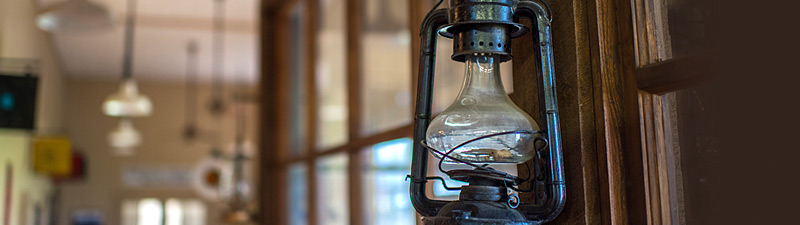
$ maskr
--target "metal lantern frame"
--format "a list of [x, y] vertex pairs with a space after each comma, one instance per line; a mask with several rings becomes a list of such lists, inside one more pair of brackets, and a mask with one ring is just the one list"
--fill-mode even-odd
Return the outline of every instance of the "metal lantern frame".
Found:
[[[553, 221], [563, 209], [566, 198], [566, 187], [564, 181], [564, 171], [554, 73], [552, 60], [553, 56], [551, 37], [552, 16], [547, 5], [542, 2], [507, 0], [450, 0], [448, 8], [437, 9], [439, 2], [423, 21], [421, 29], [421, 43], [414, 130], [414, 139], [410, 189], [411, 201], [418, 213], [422, 215], [424, 224], [455, 224], [532, 225]], [[536, 59], [542, 74], [542, 99], [546, 125], [541, 132], [546, 145], [537, 150], [533, 162], [534, 173], [529, 173], [530, 185], [536, 194], [533, 202], [522, 202], [514, 195], [508, 195], [509, 188], [514, 190], [527, 180], [496, 171], [486, 166], [471, 165], [476, 168], [472, 172], [463, 170], [446, 173], [453, 179], [468, 181], [470, 185], [462, 186], [459, 201], [446, 201], [430, 199], [425, 191], [427, 181], [443, 178], [427, 176], [428, 151], [432, 149], [425, 142], [427, 130], [432, 118], [431, 114], [437, 34], [454, 40], [452, 60], [462, 62], [467, 54], [491, 54], [502, 62], [511, 60], [511, 39], [522, 36], [531, 30], [536, 52]], [[446, 153], [434, 149], [433, 153], [455, 161], [465, 163], [450, 156]], [[518, 23], [520, 18], [529, 18], [532, 23], [531, 29]]]

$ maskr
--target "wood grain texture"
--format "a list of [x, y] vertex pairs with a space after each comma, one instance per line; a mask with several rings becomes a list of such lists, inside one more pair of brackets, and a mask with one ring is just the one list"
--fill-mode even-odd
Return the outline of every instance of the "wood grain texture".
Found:
[[282, 130], [286, 126], [276, 119], [285, 116], [280, 111], [272, 109], [278, 108], [282, 104], [281, 100], [286, 98], [282, 83], [284, 82], [281, 75], [286, 70], [278, 71], [273, 71], [280, 59], [278, 49], [273, 43], [281, 41], [277, 35], [270, 35], [278, 32], [285, 27], [281, 26], [281, 16], [285, 6], [282, 2], [270, 1], [264, 1], [261, 5], [260, 11], [261, 31], [261, 46], [260, 97], [260, 120], [259, 128], [261, 135], [259, 145], [259, 203], [258, 212], [261, 219], [260, 224], [286, 224], [286, 216], [287, 212], [283, 206], [286, 199], [280, 194], [285, 192], [282, 185], [271, 185], [277, 182], [285, 182], [286, 178], [279, 162], [282, 157], [282, 140], [288, 139], [283, 134], [288, 132], [273, 132]]
[[[590, 54], [586, 11], [584, 1], [546, 1], [553, 11], [554, 19], [552, 28], [554, 55], [554, 67], [563, 143], [565, 175], [567, 186], [567, 200], [564, 211], [550, 224], [599, 224], [602, 219], [596, 157], [597, 151], [596, 146], [594, 108], [593, 100], [594, 92], [590, 62]], [[510, 95], [516, 104], [531, 115], [542, 127], [545, 123], [545, 114], [541, 112], [541, 72], [536, 57], [538, 53], [531, 34], [512, 40], [514, 92]], [[533, 193], [525, 193], [520, 196], [525, 203], [533, 201]], [[530, 26], [530, 21], [522, 20], [525, 25]]]
[[711, 80], [715, 72], [715, 63], [710, 53], [700, 53], [694, 55], [672, 59], [661, 62], [648, 65], [636, 70], [637, 84], [639, 88], [654, 94], [664, 94], [672, 91], [699, 86]]
[[635, 52], [631, 5], [631, 1], [611, 0], [590, 1], [589, 14], [594, 17], [590, 24], [590, 31], [597, 32], [592, 35], [592, 46], [598, 50], [594, 54], [593, 69], [595, 82], [595, 87], [599, 88], [596, 98], [596, 103], [601, 110], [597, 111], [598, 121], [602, 128], [604, 157], [600, 157], [605, 163], [607, 170], [609, 219], [611, 224], [647, 224], [642, 158], [640, 147], [638, 102], [636, 85], [634, 77], [635, 61]]

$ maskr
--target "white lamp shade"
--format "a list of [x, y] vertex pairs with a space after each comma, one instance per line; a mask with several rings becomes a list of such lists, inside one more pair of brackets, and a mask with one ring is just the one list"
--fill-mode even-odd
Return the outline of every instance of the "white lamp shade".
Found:
[[117, 127], [108, 134], [108, 140], [110, 145], [114, 150], [116, 155], [131, 155], [135, 149], [141, 142], [141, 136], [139, 132], [135, 129], [129, 119], [122, 119]]
[[36, 19], [37, 26], [43, 30], [56, 33], [67, 32], [105, 31], [113, 28], [114, 23], [111, 13], [103, 6], [84, 0], [70, 0], [57, 4], [51, 7], [38, 15]]
[[121, 82], [119, 91], [107, 97], [103, 105], [104, 113], [109, 116], [116, 117], [140, 117], [149, 116], [152, 112], [152, 103], [148, 97], [139, 93], [136, 83], [133, 79], [125, 79]]

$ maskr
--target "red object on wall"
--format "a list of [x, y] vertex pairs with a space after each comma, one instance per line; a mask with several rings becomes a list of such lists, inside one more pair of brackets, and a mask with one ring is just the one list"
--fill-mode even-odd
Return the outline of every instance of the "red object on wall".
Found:
[[85, 158], [83, 154], [77, 151], [72, 151], [72, 170], [70, 174], [65, 176], [54, 176], [53, 179], [54, 183], [70, 181], [80, 180], [84, 178], [86, 174], [86, 162]]

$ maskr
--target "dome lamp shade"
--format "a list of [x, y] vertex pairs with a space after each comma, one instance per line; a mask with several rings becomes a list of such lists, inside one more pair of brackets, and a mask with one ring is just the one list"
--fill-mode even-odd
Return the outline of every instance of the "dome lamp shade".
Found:
[[123, 80], [120, 84], [118, 92], [114, 93], [107, 97], [103, 105], [103, 110], [106, 115], [114, 117], [140, 117], [149, 116], [152, 112], [152, 103], [148, 97], [139, 93], [137, 84], [134, 79], [129, 78]]
[[106, 7], [86, 0], [68, 0], [68, 1], [60, 3], [48, 8], [37, 16], [36, 21], [37, 26], [42, 30], [54, 33], [83, 32], [96, 31], [107, 31], [114, 27], [114, 22], [112, 15]]

